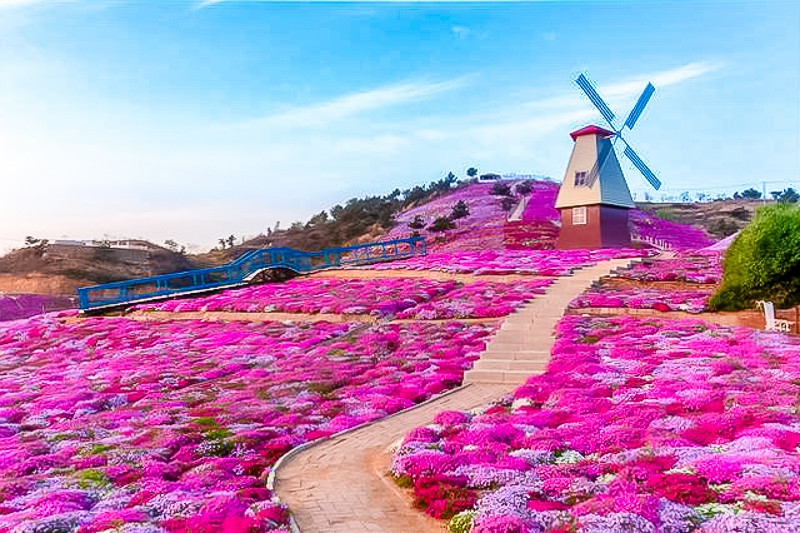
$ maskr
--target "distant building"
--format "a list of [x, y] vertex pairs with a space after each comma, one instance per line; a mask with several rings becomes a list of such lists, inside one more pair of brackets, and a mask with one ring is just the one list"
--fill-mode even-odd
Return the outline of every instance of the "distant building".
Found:
[[51, 243], [54, 245], [61, 246], [90, 247], [132, 250], [151, 251], [163, 248], [162, 247], [144, 240], [134, 239], [126, 239], [122, 240], [56, 240]]
[[575, 143], [564, 178], [555, 203], [561, 217], [561, 227], [557, 247], [561, 249], [619, 247], [631, 246], [631, 237], [629, 225], [629, 210], [635, 206], [611, 142], [615, 133], [591, 124], [570, 134]]

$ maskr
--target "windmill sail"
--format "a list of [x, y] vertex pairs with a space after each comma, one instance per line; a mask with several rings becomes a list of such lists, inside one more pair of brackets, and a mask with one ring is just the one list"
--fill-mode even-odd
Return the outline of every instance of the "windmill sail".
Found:
[[594, 88], [589, 80], [581, 73], [576, 80], [576, 82], [610, 125], [616, 130], [613, 122], [615, 118], [615, 115]]
[[[585, 75], [581, 73], [575, 81], [612, 128], [615, 137], [614, 142], [619, 139], [625, 146], [623, 153], [642, 174], [645, 178], [657, 191], [660, 187], [661, 183], [654, 173], [636, 153], [622, 136], [622, 132], [625, 127], [632, 130], [655, 91], [655, 87], [649, 82], [645, 88], [621, 128], [617, 129], [614, 123], [616, 116], [605, 102]], [[602, 170], [608, 155], [608, 151], [599, 154], [588, 176], [588, 183], [592, 185]], [[613, 151], [613, 146], [608, 148]]]
[[661, 187], [661, 182], [644, 162], [627, 143], [623, 152], [633, 164], [643, 175], [652, 186], [657, 190]]
[[654, 86], [649, 82], [626, 120], [624, 125], [630, 129], [632, 129], [655, 91]]

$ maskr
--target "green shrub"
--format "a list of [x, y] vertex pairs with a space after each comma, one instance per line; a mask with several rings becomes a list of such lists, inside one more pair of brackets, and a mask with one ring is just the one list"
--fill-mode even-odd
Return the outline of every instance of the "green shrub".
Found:
[[462, 200], [459, 200], [453, 207], [450, 215], [450, 219], [453, 220], [463, 218], [469, 216], [469, 212], [470, 213], [468, 204]]
[[511, 196], [511, 189], [509, 185], [505, 183], [501, 182], [495, 182], [490, 190], [490, 194], [498, 196]]
[[531, 193], [533, 189], [533, 182], [529, 180], [525, 180], [517, 184], [515, 188], [516, 193], [522, 195], [526, 195]]
[[667, 207], [660, 207], [655, 209], [654, 213], [657, 217], [668, 221], [677, 222], [678, 216], [674, 209]]
[[447, 217], [437, 217], [433, 222], [428, 228], [429, 231], [434, 232], [440, 232], [453, 229], [457, 226]]
[[724, 274], [721, 286], [710, 302], [712, 308], [719, 310], [739, 310], [753, 307], [755, 300], [763, 299], [774, 301], [777, 307], [789, 307], [800, 304], [800, 207], [786, 204], [760, 208], [754, 219], [732, 244], [727, 253], [723, 264]]
[[448, 523], [448, 528], [451, 533], [467, 533], [471, 530], [474, 518], [477, 513], [473, 510], [465, 510], [453, 516]]

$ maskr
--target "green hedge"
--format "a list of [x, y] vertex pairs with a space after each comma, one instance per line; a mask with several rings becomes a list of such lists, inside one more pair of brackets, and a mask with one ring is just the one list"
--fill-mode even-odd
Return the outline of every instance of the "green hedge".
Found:
[[731, 245], [723, 263], [724, 274], [721, 286], [710, 302], [712, 308], [720, 310], [738, 310], [752, 308], [758, 299], [772, 300], [780, 309], [800, 304], [800, 208], [794, 205], [775, 205], [759, 209], [754, 219]]

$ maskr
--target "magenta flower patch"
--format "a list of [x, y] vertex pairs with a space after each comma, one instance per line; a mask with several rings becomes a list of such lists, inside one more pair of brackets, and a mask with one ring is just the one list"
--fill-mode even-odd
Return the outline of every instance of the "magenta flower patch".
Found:
[[295, 446], [407, 408], [461, 382], [464, 371], [478, 358], [493, 327], [455, 323], [370, 326], [326, 323], [140, 322], [122, 318], [86, 319], [66, 325], [46, 316], [0, 325], [0, 519], [0, 531], [67, 531], [194, 532], [287, 530], [287, 510], [274, 502], [264, 483], [276, 459]]
[[[711, 325], [695, 320], [674, 321], [620, 317], [606, 319], [569, 316], [561, 321], [547, 374], [531, 378], [510, 397], [469, 413], [445, 412], [433, 424], [410, 432], [395, 456], [392, 471], [415, 487], [419, 481], [466, 479], [459, 490], [473, 493], [478, 501], [454, 516], [453, 524], [472, 524], [464, 531], [585, 532], [796, 531], [800, 528], [800, 417], [796, 404], [800, 389], [800, 345], [785, 335]], [[430, 495], [430, 505], [420, 504], [425, 510], [441, 505], [445, 495], [416, 491], [418, 499]]]

